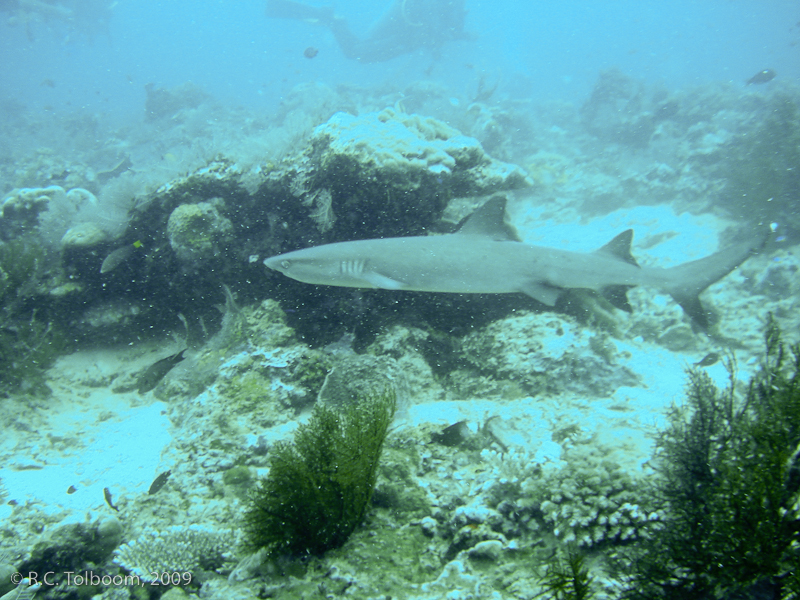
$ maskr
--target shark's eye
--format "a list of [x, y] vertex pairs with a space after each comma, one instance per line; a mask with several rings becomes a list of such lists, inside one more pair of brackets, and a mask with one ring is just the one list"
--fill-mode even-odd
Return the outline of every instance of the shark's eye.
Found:
[[284, 260], [282, 261], [281, 262], [281, 268], [285, 269], [289, 269], [290, 265], [291, 267], [291, 262], [288, 260]]

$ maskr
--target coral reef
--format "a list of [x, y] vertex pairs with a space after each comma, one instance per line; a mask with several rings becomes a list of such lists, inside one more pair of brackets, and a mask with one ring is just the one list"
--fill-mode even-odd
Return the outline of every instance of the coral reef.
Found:
[[[445, 233], [493, 190], [531, 185], [522, 170], [494, 159], [517, 162], [530, 171], [537, 192], [509, 195], [515, 221], [540, 243], [534, 220], [559, 241], [559, 226], [594, 220], [596, 216], [626, 205], [638, 205], [608, 219], [631, 219], [654, 261], [666, 265], [677, 234], [697, 235], [700, 246], [727, 225], [714, 216], [685, 232], [675, 220], [661, 228], [658, 201], [682, 209], [794, 219], [797, 94], [786, 80], [756, 89], [721, 83], [668, 93], [614, 72], [604, 75], [582, 111], [567, 103], [512, 102], [481, 84], [474, 102], [450, 90], [422, 84], [389, 109], [401, 94], [309, 85], [293, 91], [271, 119], [232, 117], [230, 131], [209, 118], [207, 98], [195, 89], [149, 90], [147, 133], [177, 125], [171, 146], [161, 134], [151, 170], [136, 157], [153, 150], [123, 143], [100, 162], [79, 151], [83, 139], [96, 140], [97, 118], [72, 119], [69, 158], [42, 145], [28, 162], [1, 148], [0, 173], [8, 184], [0, 235], [0, 394], [12, 420], [3, 452], [21, 438], [5, 478], [33, 476], [84, 442], [75, 435], [29, 435], [66, 413], [27, 394], [37, 386], [58, 345], [35, 343], [64, 327], [67, 337], [100, 347], [47, 373], [64, 411], [98, 401], [86, 425], [124, 417], [126, 402], [138, 403], [134, 372], [146, 350], [186, 340], [192, 352], [144, 399], [174, 433], [152, 474], [170, 472], [169, 483], [154, 495], [126, 483], [117, 471], [107, 479], [132, 541], [117, 550], [117, 563], [132, 571], [206, 569], [198, 595], [210, 600], [295, 596], [502, 598], [618, 596], [635, 565], [647, 569], [648, 553], [663, 566], [644, 572], [641, 597], [669, 597], [659, 576], [726, 598], [797, 590], [797, 458], [781, 449], [782, 471], [766, 458], [773, 447], [795, 449], [800, 441], [762, 426], [746, 445], [727, 434], [765, 420], [751, 407], [735, 427], [712, 429], [711, 465], [727, 478], [700, 489], [706, 510], [734, 513], [758, 543], [747, 556], [741, 531], [718, 515], [698, 529], [706, 540], [696, 561], [680, 559], [688, 526], [671, 533], [684, 504], [705, 519], [700, 507], [651, 487], [653, 470], [667, 464], [666, 444], [654, 463], [647, 431], [676, 392], [671, 374], [711, 353], [734, 352], [749, 371], [758, 316], [769, 308], [787, 322], [797, 323], [797, 250], [786, 243], [779, 252], [752, 259], [709, 295], [731, 309], [730, 340], [697, 335], [651, 290], [634, 291], [635, 316], [603, 320], [602, 307], [579, 302], [548, 312], [524, 295], [470, 296], [313, 287], [263, 272], [263, 258], [291, 249], [354, 238]], [[339, 459], [320, 476], [319, 427], [344, 436], [350, 409], [394, 386], [398, 415], [380, 458], [369, 459], [359, 442], [346, 442], [367, 472], [353, 495], [339, 494], [349, 463]], [[34, 546], [47, 506], [0, 501], [8, 523], [2, 547], [22, 556]], [[261, 562], [229, 580], [225, 577], [236, 534], [217, 529], [243, 514], [248, 545], [279, 554], [325, 553], [321, 556]], [[143, 597], [145, 589], [40, 590], [39, 594], [114, 600]], [[80, 502], [87, 483], [75, 477], [76, 488], [39, 486], [56, 503]], [[62, 543], [39, 546], [37, 555], [83, 564]], [[117, 181], [113, 230], [102, 215], [107, 182]], [[123, 366], [104, 364], [110, 343], [127, 346]], [[744, 579], [710, 588], [725, 573], [700, 561], [717, 562]], [[104, 257], [126, 247], [129, 259], [100, 273]], [[772, 384], [783, 394], [784, 381], [775, 378], [755, 384], [777, 405]], [[796, 406], [768, 413], [771, 423], [793, 423]], [[732, 469], [715, 452], [746, 467], [763, 466], [756, 479]], [[232, 153], [239, 130], [254, 132], [247, 151]], [[690, 404], [677, 431], [694, 431], [692, 417], [703, 412]], [[318, 399], [319, 411], [341, 411], [299, 427]], [[119, 573], [107, 556], [96, 554], [98, 571]], [[783, 477], [783, 495], [761, 493]], [[339, 520], [344, 500], [359, 505]], [[328, 508], [308, 502], [312, 487]], [[175, 157], [188, 139], [192, 158]], [[708, 374], [719, 379], [723, 365], [707, 365]], [[787, 381], [795, 368], [786, 357], [782, 369]], [[618, 572], [608, 572], [614, 557], [624, 561]], [[336, 527], [308, 529], [325, 521]]]
[[395, 235], [423, 230], [426, 223], [439, 216], [450, 198], [465, 195], [484, 195], [495, 191], [522, 188], [531, 184], [521, 168], [495, 160], [486, 154], [478, 141], [435, 119], [388, 108], [382, 111], [356, 116], [339, 112], [315, 129], [307, 149], [270, 178], [283, 181], [320, 233], [329, 233], [328, 240], [345, 239], [360, 235], [359, 230]]
[[356, 117], [343, 113], [337, 113], [325, 124], [316, 129], [311, 143], [328, 143], [321, 163], [327, 168], [346, 165], [350, 169], [359, 164], [369, 169], [381, 171], [386, 176], [402, 173], [414, 189], [427, 184], [441, 183], [453, 178], [453, 183], [448, 182], [454, 195], [476, 194], [528, 186], [525, 173], [517, 167], [499, 162], [486, 155], [477, 140], [464, 136], [457, 130], [436, 119], [386, 109], [380, 112]]
[[253, 550], [264, 548], [272, 555], [289, 555], [319, 554], [342, 545], [362, 522], [374, 489], [382, 447], [395, 411], [395, 395], [388, 391], [381, 395], [365, 398], [340, 412], [321, 404], [316, 405], [310, 421], [299, 427], [292, 443], [279, 443], [271, 450], [268, 476], [260, 481], [250, 500], [244, 519], [246, 546]]
[[[296, 305], [297, 320], [309, 328], [301, 333], [315, 343], [325, 344], [357, 326], [369, 334], [385, 316], [365, 302], [360, 315], [353, 312], [352, 290], [322, 295], [264, 275], [260, 258], [320, 242], [381, 235], [394, 236], [448, 228], [438, 221], [449, 199], [462, 195], [478, 195], [531, 185], [521, 168], [492, 159], [477, 142], [439, 120], [391, 109], [355, 117], [323, 108], [318, 120], [330, 119], [313, 130], [306, 114], [295, 125], [307, 142], [282, 160], [246, 165], [220, 155], [204, 159], [204, 165], [157, 187], [158, 177], [125, 170], [126, 157], [117, 158], [109, 172], [118, 174], [100, 186], [97, 168], [62, 166], [58, 175], [48, 176], [53, 160], [42, 157], [49, 170], [25, 175], [24, 180], [57, 181], [61, 185], [21, 188], [7, 193], [0, 225], [0, 237], [10, 239], [33, 229], [48, 246], [62, 253], [54, 262], [69, 276], [69, 293], [61, 296], [59, 307], [66, 315], [87, 310], [103, 299], [132, 295], [129, 281], [136, 280], [136, 297], [148, 296], [148, 319], [168, 326], [178, 312], [212, 327], [219, 318], [211, 292], [223, 282], [250, 298], [274, 297]], [[168, 91], [151, 89], [149, 96], [151, 118], [193, 120], [205, 98], [190, 87]], [[140, 245], [125, 263], [99, 273], [105, 257], [136, 242]], [[85, 337], [80, 322], [69, 316], [70, 336]], [[132, 327], [121, 320], [115, 333], [129, 335]], [[317, 319], [321, 311], [341, 318]], [[197, 118], [200, 127], [208, 127], [204, 119]], [[164, 171], [167, 180], [175, 171]]]
[[182, 113], [188, 112], [211, 100], [211, 96], [200, 87], [190, 81], [167, 89], [158, 87], [151, 83], [145, 85], [146, 98], [145, 105], [145, 117], [147, 121], [157, 121], [177, 117]]
[[108, 234], [96, 224], [87, 222], [88, 223], [81, 223], [69, 229], [62, 238], [61, 243], [64, 248], [83, 248], [90, 247], [101, 244], [108, 241]]
[[601, 72], [589, 98], [581, 108], [582, 122], [588, 131], [605, 141], [643, 148], [647, 146], [659, 120], [671, 115], [651, 97], [651, 93], [642, 82], [626, 75], [615, 67]]
[[502, 516], [500, 529], [508, 538], [531, 534], [538, 538], [552, 533], [558, 543], [587, 548], [628, 543], [647, 538], [660, 527], [660, 515], [653, 507], [652, 499], [642, 493], [642, 482], [584, 442], [571, 447], [563, 455], [558, 465], [543, 463], [542, 459], [514, 449], [502, 453], [485, 448], [480, 455], [489, 467], [487, 483], [483, 487], [484, 502]]
[[727, 199], [726, 206], [737, 218], [758, 222], [777, 222], [782, 225], [790, 224], [793, 228], [800, 228], [800, 221], [794, 208], [800, 189], [800, 173], [796, 167], [800, 162], [800, 102], [790, 94], [779, 93], [763, 108], [764, 118], [755, 126], [746, 127], [725, 144], [720, 173], [726, 177], [725, 195]]
[[94, 194], [84, 188], [75, 188], [67, 190], [57, 184], [42, 188], [25, 188], [14, 190], [4, 198], [0, 215], [0, 238], [11, 239], [32, 230], [37, 226], [43, 242], [57, 248], [68, 229], [82, 221], [91, 221], [98, 202]]
[[[196, 525], [172, 526], [162, 531], [147, 531], [134, 540], [121, 545], [114, 552], [114, 562], [144, 581], [152, 581], [164, 573], [195, 577], [202, 571], [209, 571], [219, 568], [232, 557], [235, 541], [233, 533], [229, 531], [219, 531]], [[184, 580], [178, 583], [191, 583]]]

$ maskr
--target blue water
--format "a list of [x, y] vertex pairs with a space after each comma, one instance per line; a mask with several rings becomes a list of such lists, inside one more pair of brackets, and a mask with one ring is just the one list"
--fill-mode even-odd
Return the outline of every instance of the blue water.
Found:
[[[707, 372], [724, 387], [730, 359], [743, 383], [759, 368], [766, 315], [775, 314], [794, 341], [800, 328], [800, 208], [795, 166], [800, 64], [800, 1], [790, 0], [467, 0], [466, 39], [369, 64], [348, 58], [329, 29], [307, 21], [269, 18], [261, 0], [0, 0], [0, 251], [0, 353], [0, 420], [7, 419], [0, 445], [0, 567], [57, 536], [38, 538], [43, 515], [65, 514], [77, 523], [100, 514], [125, 519], [124, 542], [146, 529], [189, 523], [220, 529], [238, 526], [239, 492], [222, 475], [235, 463], [263, 473], [272, 444], [288, 437], [317, 394], [314, 379], [364, 348], [409, 373], [409, 427], [391, 460], [404, 460], [402, 486], [421, 481], [410, 507], [436, 493], [437, 538], [413, 572], [402, 565], [419, 562], [418, 541], [398, 549], [417, 553], [410, 561], [367, 557], [392, 537], [350, 547], [362, 581], [397, 582], [393, 597], [416, 597], [426, 576], [433, 597], [470, 597], [495, 585], [516, 586], [508, 567], [514, 560], [526, 573], [565, 528], [543, 517], [541, 498], [559, 498], [569, 472], [582, 487], [587, 468], [617, 481], [616, 462], [638, 476], [651, 461], [653, 435], [685, 388], [685, 368], [713, 352], [724, 357]], [[472, 167], [474, 142], [451, 138], [447, 147], [468, 161], [445, 155], [404, 111], [444, 121], [480, 142], [488, 156], [524, 168], [533, 185], [509, 194], [509, 215], [526, 243], [592, 252], [628, 228], [636, 229], [634, 254], [644, 267], [667, 267], [709, 255], [736, 231], [761, 238], [773, 222], [781, 236], [702, 299], [721, 319], [713, 336], [694, 329], [680, 306], [658, 289], [632, 289], [630, 317], [581, 295], [565, 314], [518, 294], [490, 300], [451, 294], [446, 302], [401, 290], [365, 290], [300, 284], [262, 266], [262, 259], [317, 243], [406, 233], [416, 217], [430, 232], [446, 230], [438, 218], [445, 198], [450, 225], [464, 216], [498, 173], [517, 173], [516, 168], [486, 161]], [[393, 108], [387, 127], [357, 128], [374, 155], [409, 151], [407, 189], [394, 168], [376, 167], [351, 150], [366, 176], [322, 158], [333, 156], [311, 132], [339, 110], [362, 116]], [[449, 555], [500, 535], [523, 550], [464, 573]], [[364, 38], [393, 0], [330, 0], [358, 37]], [[582, 491], [574, 512], [560, 514], [584, 538], [607, 504], [607, 486]], [[187, 359], [143, 399], [138, 377], [188, 343]], [[433, 449], [432, 432], [459, 423], [482, 433], [464, 449]], [[420, 523], [406, 509], [368, 524], [401, 537]], [[485, 516], [508, 493], [508, 518], [464, 523], [458, 513], [463, 501]], [[201, 595], [209, 600], [244, 596], [215, 576]], [[60, 346], [62, 327], [68, 355], [44, 364], [32, 349]], [[230, 161], [232, 169], [184, 179], [219, 155]], [[325, 576], [326, 584], [351, 577], [341, 554]], [[747, 87], [745, 81], [766, 68], [778, 73], [774, 82]], [[148, 491], [155, 478], [169, 470], [172, 479], [158, 497]], [[38, 322], [56, 324], [53, 335], [35, 333]], [[414, 164], [433, 147], [436, 158], [425, 166]], [[604, 84], [612, 99], [589, 100]], [[553, 289], [545, 273], [530, 283]], [[308, 582], [327, 571], [313, 567]]]
[[[268, 110], [275, 107], [293, 86], [308, 81], [365, 86], [406, 83], [423, 78], [441, 82], [458, 91], [473, 89], [481, 72], [514, 95], [535, 99], [560, 98], [580, 102], [586, 97], [600, 70], [615, 66], [633, 77], [663, 83], [669, 89], [716, 80], [742, 82], [761, 69], [772, 68], [783, 78], [800, 79], [800, 6], [795, 0], [613, 1], [467, 1], [467, 29], [476, 39], [448, 43], [437, 57], [419, 52], [376, 64], [361, 64], [344, 57], [326, 28], [300, 21], [267, 18], [263, 0], [171, 2], [96, 1], [62, 2], [85, 7], [69, 20], [26, 14], [32, 22], [25, 24], [13, 10], [0, 11], [0, 98], [16, 100], [31, 108], [84, 108], [123, 118], [142, 113], [145, 83], [167, 88], [192, 80], [223, 102]], [[386, 1], [349, 0], [336, 3], [337, 13], [347, 19], [356, 33], [364, 33], [390, 2]], [[319, 54], [309, 61], [302, 54], [309, 45], [319, 49]]]

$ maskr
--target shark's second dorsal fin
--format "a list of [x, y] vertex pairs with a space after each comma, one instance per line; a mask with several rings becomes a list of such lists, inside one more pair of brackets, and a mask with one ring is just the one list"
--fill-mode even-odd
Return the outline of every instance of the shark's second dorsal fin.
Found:
[[482, 235], [497, 241], [521, 241], [515, 227], [506, 221], [506, 197], [500, 194], [493, 196], [469, 216], [457, 232], [459, 234]]
[[633, 229], [628, 229], [619, 234], [610, 241], [595, 252], [598, 254], [604, 254], [613, 256], [635, 266], [639, 266], [635, 259], [631, 253], [631, 247], [633, 236]]

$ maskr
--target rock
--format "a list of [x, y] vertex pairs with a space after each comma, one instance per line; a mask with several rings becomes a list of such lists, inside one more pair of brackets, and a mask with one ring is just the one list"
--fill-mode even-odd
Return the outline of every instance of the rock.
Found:
[[233, 228], [231, 221], [220, 214], [220, 210], [224, 208], [224, 203], [219, 199], [208, 202], [202, 202], [194, 204], [183, 204], [174, 209], [170, 215], [167, 226], [167, 232], [171, 246], [180, 261], [188, 263], [203, 263], [213, 258], [219, 254], [223, 247], [230, 239]]
[[437, 522], [433, 518], [428, 516], [420, 520], [420, 525], [424, 534], [429, 537], [434, 537], [436, 533], [437, 527]]
[[61, 525], [41, 535], [34, 545], [29, 558], [20, 566], [19, 571], [24, 573], [29, 571], [43, 573], [49, 571], [63, 572], [67, 570], [79, 570], [88, 563], [101, 564], [106, 561], [113, 551], [122, 541], [122, 527], [116, 517], [100, 517], [93, 522], [70, 523]]
[[336, 359], [319, 392], [319, 400], [336, 407], [342, 407], [369, 396], [381, 395], [388, 389], [394, 389], [397, 397], [398, 408], [405, 406], [409, 400], [410, 391], [406, 378], [394, 359], [369, 355], [342, 356]]
[[172, 587], [165, 593], [161, 596], [161, 600], [186, 600], [189, 596], [185, 591], [179, 587]]
[[258, 551], [246, 557], [239, 562], [229, 575], [228, 581], [232, 583], [246, 581], [264, 573], [268, 564], [268, 554], [266, 548], [263, 548]]
[[620, 387], [637, 385], [638, 377], [628, 369], [615, 363], [615, 349], [604, 345], [600, 347], [593, 339], [597, 334], [583, 327], [571, 318], [551, 313], [519, 313], [507, 318], [496, 321], [465, 338], [463, 348], [465, 358], [484, 372], [492, 375], [495, 379], [515, 382], [525, 394], [533, 395], [551, 395], [567, 392], [572, 392], [594, 396], [608, 395]]
[[589, 132], [606, 142], [627, 145], [640, 148], [647, 146], [659, 120], [653, 115], [658, 105], [652, 100], [653, 92], [642, 81], [629, 77], [615, 67], [601, 72], [590, 97], [581, 108], [582, 123]]
[[468, 550], [468, 556], [472, 559], [497, 560], [500, 556], [503, 550], [503, 544], [498, 540], [488, 540], [480, 542]]
[[62, 238], [61, 243], [66, 248], [86, 248], [98, 245], [108, 241], [108, 234], [95, 223], [88, 222], [79, 224], [69, 229]]

